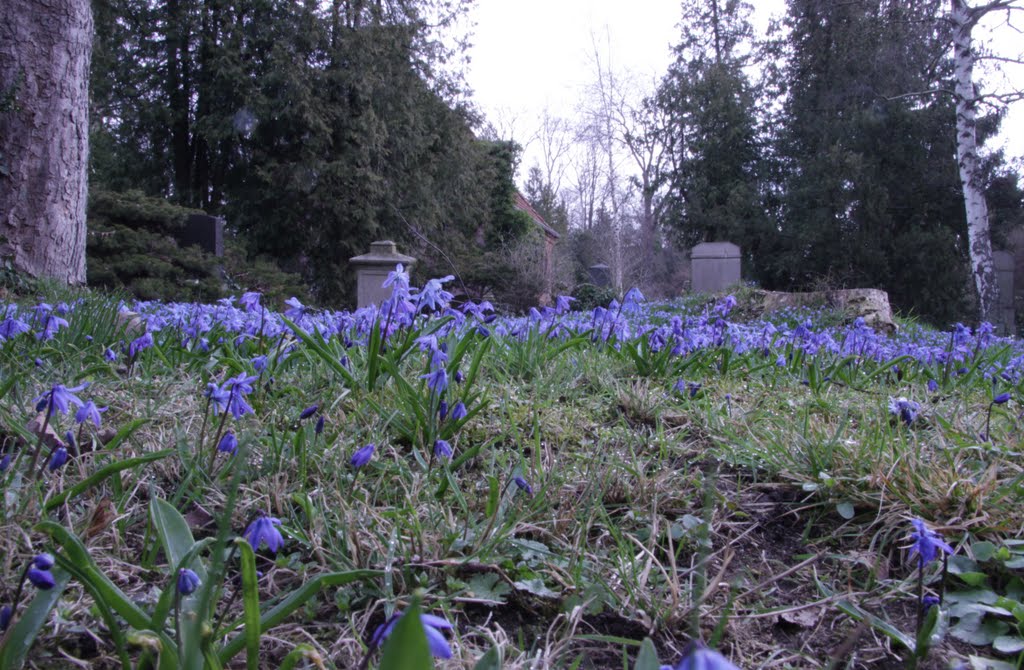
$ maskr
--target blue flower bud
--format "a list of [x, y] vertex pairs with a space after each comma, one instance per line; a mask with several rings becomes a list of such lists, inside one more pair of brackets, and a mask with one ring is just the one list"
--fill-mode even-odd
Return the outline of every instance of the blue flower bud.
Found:
[[223, 436], [218, 445], [217, 449], [221, 452], [233, 455], [237, 452], [238, 445], [238, 441], [234, 431], [228, 430]]
[[34, 567], [30, 567], [27, 572], [27, 577], [32, 584], [37, 588], [41, 590], [49, 590], [56, 584], [52, 573], [48, 570], [44, 570]]
[[359, 469], [368, 463], [371, 459], [375, 449], [375, 444], [370, 443], [356, 451], [351, 458], [350, 463], [354, 468]]
[[55, 564], [55, 559], [51, 554], [43, 552], [34, 557], [32, 562], [34, 567], [38, 568], [40, 570], [50, 570]]
[[451, 446], [446, 440], [436, 440], [434, 447], [434, 455], [439, 458], [446, 459], [450, 459], [453, 453]]
[[50, 472], [54, 472], [65, 464], [69, 458], [67, 449], [62, 446], [53, 451], [47, 466]]
[[192, 594], [199, 586], [201, 582], [197, 574], [191, 569], [184, 568], [179, 571], [177, 582], [177, 589], [180, 594], [186, 596]]

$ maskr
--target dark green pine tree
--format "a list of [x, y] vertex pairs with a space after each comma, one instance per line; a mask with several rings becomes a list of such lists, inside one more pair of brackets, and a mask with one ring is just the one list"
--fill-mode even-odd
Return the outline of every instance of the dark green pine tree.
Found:
[[546, 222], [550, 226], [561, 235], [566, 235], [568, 231], [568, 211], [564, 200], [556, 193], [552, 184], [545, 179], [539, 167], [534, 166], [529, 169], [527, 179], [524, 188], [524, 195], [529, 203]]
[[738, 0], [687, 1], [683, 3], [682, 37], [675, 49], [676, 59], [659, 86], [655, 100], [661, 116], [660, 129], [667, 159], [658, 178], [664, 191], [662, 222], [675, 232], [682, 245], [688, 248], [702, 241], [731, 241], [743, 248], [747, 275], [757, 277], [763, 260], [761, 249], [769, 229], [762, 204], [761, 177], [762, 149], [757, 132], [757, 93], [743, 70], [750, 47], [751, 28], [748, 19], [752, 6]]
[[323, 302], [346, 303], [353, 282], [347, 259], [365, 252], [374, 239], [391, 238], [422, 259], [425, 271], [494, 277], [483, 260], [523, 234], [528, 227], [513, 208], [515, 147], [477, 142], [471, 132], [472, 117], [442, 95], [458, 82], [440, 68], [450, 51], [427, 32], [428, 16], [454, 17], [464, 0], [318, 3], [312, 0], [107, 0], [99, 22], [94, 77], [94, 185], [116, 190], [136, 189], [225, 215], [232, 230], [245, 236], [254, 253], [270, 254], [305, 277]]
[[788, 93], [777, 138], [782, 178], [780, 219], [766, 274], [769, 286], [808, 288], [826, 283], [832, 286], [870, 286], [886, 289], [895, 307], [944, 323], [963, 312], [966, 286], [963, 206], [958, 200], [952, 101], [942, 96], [917, 97], [905, 94], [934, 88], [948, 73], [942, 24], [933, 20], [939, 8], [936, 0], [909, 2], [870, 1], [837, 4], [820, 0], [790, 0], [788, 19], [790, 56], [784, 72]]

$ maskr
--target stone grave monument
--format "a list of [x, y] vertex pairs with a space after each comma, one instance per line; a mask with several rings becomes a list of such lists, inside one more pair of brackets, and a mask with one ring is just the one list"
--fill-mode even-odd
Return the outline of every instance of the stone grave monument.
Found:
[[729, 242], [706, 242], [697, 245], [691, 249], [691, 287], [694, 292], [709, 293], [723, 290], [730, 286], [740, 283], [741, 279], [741, 252], [738, 246]]
[[589, 271], [591, 282], [594, 285], [600, 287], [609, 287], [611, 284], [611, 279], [610, 266], [603, 264], [596, 264], [589, 267]]
[[1015, 262], [1014, 255], [1008, 251], [994, 251], [993, 256], [996, 278], [999, 294], [996, 309], [996, 320], [997, 332], [1001, 335], [1008, 336], [1016, 334], [1014, 299], [1014, 276]]
[[351, 258], [350, 262], [355, 268], [357, 283], [357, 307], [362, 308], [370, 305], [379, 304], [390, 297], [392, 292], [391, 287], [383, 288], [383, 284], [390, 272], [394, 271], [397, 264], [402, 264], [408, 270], [418, 259], [398, 253], [394, 241], [387, 240], [371, 242], [369, 253]]
[[182, 247], [197, 245], [205, 252], [220, 257], [224, 255], [223, 237], [224, 219], [203, 214], [193, 214], [188, 217], [185, 227], [180, 236], [180, 242]]

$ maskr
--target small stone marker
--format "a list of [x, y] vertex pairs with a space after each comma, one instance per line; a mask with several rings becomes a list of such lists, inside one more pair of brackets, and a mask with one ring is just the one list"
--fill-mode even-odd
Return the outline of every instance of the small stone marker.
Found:
[[198, 214], [193, 214], [188, 217], [185, 228], [181, 234], [181, 245], [185, 247], [197, 245], [204, 251], [221, 258], [224, 252], [223, 245], [224, 218]]
[[697, 245], [691, 249], [691, 289], [696, 292], [709, 293], [723, 290], [730, 286], [740, 283], [741, 279], [741, 252], [738, 246], [729, 242], [706, 242]]
[[394, 242], [390, 240], [371, 242], [370, 253], [351, 258], [350, 263], [355, 267], [357, 282], [357, 308], [379, 304], [390, 297], [392, 292], [391, 287], [383, 288], [383, 284], [389, 273], [395, 270], [396, 265], [401, 264], [408, 270], [418, 259], [398, 253]]
[[611, 281], [610, 266], [603, 264], [596, 264], [589, 267], [589, 272], [592, 284], [599, 287], [607, 287], [611, 285]]
[[1003, 336], [1016, 335], [1014, 300], [1014, 272], [1015, 260], [1013, 254], [1007, 251], [993, 251], [993, 259], [998, 289], [998, 296], [996, 312], [996, 320], [997, 332]]

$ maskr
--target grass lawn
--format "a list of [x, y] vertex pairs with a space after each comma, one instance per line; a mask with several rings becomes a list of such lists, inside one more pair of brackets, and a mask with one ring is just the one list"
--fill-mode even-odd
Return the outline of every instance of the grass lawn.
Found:
[[125, 303], [107, 295], [53, 291], [43, 299], [9, 301], [0, 324], [0, 564], [0, 604], [9, 619], [0, 650], [0, 667], [177, 668], [621, 668], [698, 667], [692, 640], [719, 651], [707, 667], [806, 668], [1019, 667], [1024, 649], [1024, 465], [1021, 421], [1024, 348], [983, 328], [936, 331], [908, 322], [891, 338], [827, 310], [790, 311], [761, 317], [750, 291], [732, 299], [649, 304], [633, 293], [605, 308], [575, 312], [568, 303], [519, 318], [497, 316], [483, 305], [452, 307], [440, 281], [409, 289], [405, 275], [393, 275], [394, 296], [383, 308], [333, 314], [300, 305], [264, 306], [254, 293], [216, 305]]

